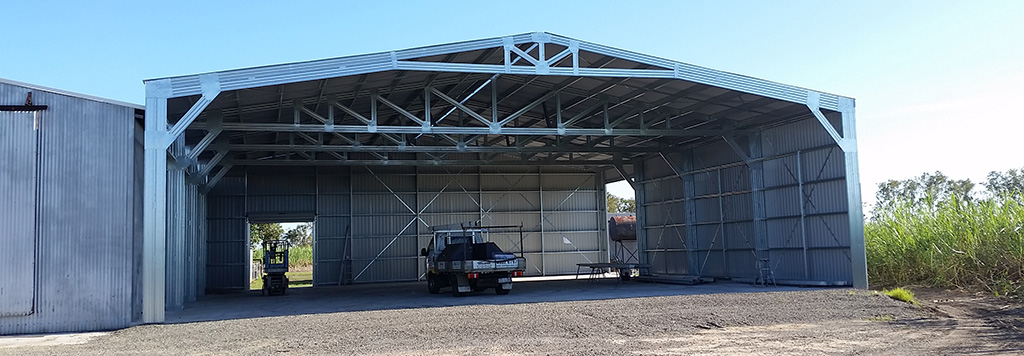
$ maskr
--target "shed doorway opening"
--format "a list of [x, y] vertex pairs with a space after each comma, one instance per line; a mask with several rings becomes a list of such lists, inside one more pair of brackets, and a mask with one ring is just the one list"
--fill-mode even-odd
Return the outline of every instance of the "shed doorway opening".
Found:
[[[272, 266], [281, 263], [283, 253], [287, 250], [287, 288], [307, 288], [313, 286], [314, 265], [313, 260], [315, 245], [314, 231], [315, 221], [303, 221], [271, 222], [249, 222], [249, 250], [251, 258], [249, 285], [249, 289], [255, 291], [264, 290], [264, 275], [270, 273]], [[277, 252], [276, 258], [272, 257], [269, 261], [270, 265], [265, 257], [267, 253], [266, 249]]]

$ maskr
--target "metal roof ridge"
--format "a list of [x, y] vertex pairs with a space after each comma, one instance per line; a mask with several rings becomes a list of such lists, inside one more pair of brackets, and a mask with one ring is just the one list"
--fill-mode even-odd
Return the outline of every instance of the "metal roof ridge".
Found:
[[[538, 35], [548, 36], [548, 42], [568, 46], [570, 42], [576, 42], [581, 50], [649, 65], [673, 70], [680, 74], [684, 71], [696, 76], [711, 76], [713, 80], [696, 80], [695, 82], [713, 86], [718, 86], [732, 90], [737, 90], [724, 82], [739, 80], [773, 85], [784, 91], [794, 90], [819, 93], [837, 98], [854, 99], [850, 97], [808, 88], [702, 66], [582, 40], [549, 32], [529, 32], [503, 36], [423, 46], [394, 50], [353, 55], [241, 68], [143, 80], [144, 83], [161, 80], [197, 80], [201, 76], [215, 74], [237, 74], [284, 68], [288, 66], [298, 66], [341, 61], [356, 61], [362, 59], [372, 60], [376, 57], [390, 57], [388, 58], [376, 58], [377, 65], [381, 65], [408, 58], [426, 57], [502, 46], [503, 39], [517, 37], [528, 42]], [[800, 103], [805, 99], [801, 96], [799, 100], [788, 99]], [[740, 90], [754, 94], [766, 95], [745, 90]]]
[[[145, 82], [168, 79], [175, 79], [191, 77], [197, 77], [202, 75], [228, 73], [237, 71], [270, 68], [292, 65], [307, 64], [321, 62], [351, 59], [384, 55], [394, 52], [404, 52], [419, 51], [466, 43], [489, 41], [499, 41], [506, 37], [527, 36], [537, 32], [532, 32], [493, 37], [460, 41], [438, 44], [428, 45], [392, 50], [349, 55], [308, 60], [292, 62], [288, 62], [256, 66], [204, 72], [182, 75], [152, 78], [142, 80]], [[454, 52], [439, 52], [434, 54], [426, 54], [425, 56], [445, 54]]]
[[[549, 32], [542, 32], [549, 35], [590, 45], [612, 49], [618, 51], [625, 52], [642, 58], [646, 57], [658, 61], [663, 61], [676, 64], [699, 68], [706, 70], [718, 72], [725, 74], [738, 76], [754, 80], [769, 82], [775, 84], [785, 86], [832, 95], [845, 98], [852, 99], [854, 98], [837, 94], [786, 83], [761, 78], [739, 73], [707, 67], [681, 61], [620, 48], [582, 40]], [[650, 65], [662, 66], [658, 64], [640, 60], [630, 59], [642, 63]], [[595, 52], [602, 54], [612, 56], [612, 54], [601, 52]]]
[[44, 91], [56, 94], [69, 96], [98, 102], [144, 110], [146, 106], [112, 99], [111, 99], [75, 92], [38, 85], [0, 77], [0, 83], [14, 85], [36, 90]]

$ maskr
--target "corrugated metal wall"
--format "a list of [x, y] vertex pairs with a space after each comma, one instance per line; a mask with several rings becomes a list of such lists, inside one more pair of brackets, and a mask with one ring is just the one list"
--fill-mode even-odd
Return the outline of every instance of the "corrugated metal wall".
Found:
[[753, 161], [748, 166], [724, 140], [647, 159], [642, 162], [640, 172], [643, 190], [638, 196], [642, 260], [652, 264], [654, 274], [694, 275], [744, 280], [757, 278], [757, 260], [767, 258], [778, 281], [795, 284], [848, 285], [852, 283], [846, 185], [843, 153], [817, 122], [811, 119], [766, 130], [748, 140]]
[[4, 275], [0, 282], [0, 317], [32, 314], [34, 305], [35, 279], [36, 215], [36, 174], [37, 146], [36, 113], [8, 112], [0, 112], [0, 178], [0, 215], [0, 224], [5, 230], [0, 240], [0, 248], [4, 257], [0, 259], [0, 270]]
[[[167, 310], [175, 310], [182, 309], [185, 301], [186, 279], [186, 241], [188, 202], [186, 195], [186, 188], [185, 171], [171, 168], [167, 172], [167, 185], [166, 240], [165, 301]], [[175, 156], [181, 156], [185, 154], [184, 137], [180, 137], [169, 147], [169, 152]]]
[[[809, 120], [764, 131], [761, 136], [761, 147], [764, 157], [764, 182], [765, 220], [768, 240], [769, 258], [777, 279], [801, 283], [805, 281], [828, 284], [849, 284], [852, 277], [850, 249], [850, 235], [844, 153], [823, 130], [817, 121]], [[833, 126], [841, 127], [836, 119]]]
[[[200, 192], [200, 187], [187, 181], [184, 170], [168, 170], [168, 202], [177, 202], [168, 206], [167, 217], [167, 227], [165, 301], [167, 310], [175, 310], [183, 308], [184, 304], [193, 301], [205, 293], [207, 235], [206, 196]], [[170, 148], [176, 154], [183, 154], [185, 150], [180, 140]]]
[[[230, 229], [219, 233], [244, 234], [244, 220], [277, 221], [297, 221], [315, 218], [314, 285], [416, 280], [424, 273], [419, 250], [429, 244], [431, 226], [481, 221], [485, 225], [523, 225], [526, 232], [522, 249], [528, 258], [530, 275], [576, 273], [576, 263], [607, 261], [608, 249], [605, 233], [603, 181], [593, 172], [556, 170], [548, 168], [367, 167], [268, 169], [248, 168], [246, 177], [226, 178], [219, 184], [247, 184], [248, 188], [224, 188], [219, 185], [209, 196], [210, 258], [209, 287], [216, 282], [244, 279], [245, 271], [232, 269], [214, 270], [215, 255], [243, 253], [245, 246], [234, 244], [229, 247], [214, 238], [213, 225], [230, 224]], [[518, 234], [504, 233], [491, 236], [505, 250], [520, 251]], [[224, 190], [249, 192], [241, 196], [230, 194]], [[231, 239], [224, 234], [216, 239]]]
[[245, 177], [230, 177], [224, 177], [206, 196], [206, 232], [205, 291], [233, 290], [244, 290], [248, 288], [249, 250], [248, 228], [246, 217]]
[[0, 317], [0, 334], [114, 329], [129, 325], [132, 321], [134, 248], [136, 240], [134, 218], [135, 109], [128, 107], [4, 83], [0, 83], [0, 104], [23, 104], [28, 92], [32, 91], [35, 104], [49, 106], [48, 110], [39, 113], [39, 138], [38, 151], [35, 236], [36, 240], [35, 269], [35, 309], [31, 315]]

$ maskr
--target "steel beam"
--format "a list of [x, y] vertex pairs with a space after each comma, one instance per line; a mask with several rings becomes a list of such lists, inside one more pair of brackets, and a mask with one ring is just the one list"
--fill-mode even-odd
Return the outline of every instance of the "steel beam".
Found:
[[207, 126], [209, 131], [207, 133], [187, 154], [188, 161], [193, 165], [199, 156], [216, 138], [220, 134], [222, 130], [220, 127], [222, 120], [220, 115], [212, 115], [207, 118]]
[[256, 159], [229, 160], [230, 164], [243, 166], [384, 166], [388, 165], [395, 166], [436, 166], [440, 165], [451, 166], [545, 166], [549, 165], [556, 166], [597, 166], [610, 167], [615, 163], [609, 160], [559, 160], [531, 161], [509, 160], [400, 160], [393, 159], [385, 160], [347, 160], [343, 161], [333, 160], [328, 161], [320, 160], [276, 160], [266, 159], [262, 160]]
[[[836, 144], [842, 148], [844, 152], [856, 152], [856, 142], [854, 138], [852, 145], [844, 136], [840, 135], [833, 125], [828, 120], [821, 111], [819, 107], [820, 103], [819, 103], [821, 94], [813, 91], [808, 91], [807, 96], [807, 106], [812, 113]], [[852, 137], [856, 137], [854, 132], [844, 130], [843, 135], [849, 135]], [[852, 102], [852, 98], [847, 100], [843, 102]], [[850, 110], [852, 113], [852, 108]]]
[[750, 271], [756, 280], [758, 272], [757, 267], [761, 259], [770, 259], [770, 254], [768, 241], [767, 220], [767, 207], [765, 201], [764, 170], [763, 163], [763, 154], [760, 133], [751, 137], [748, 143], [750, 152], [751, 162], [748, 166], [750, 170], [751, 190], [751, 198], [753, 229], [754, 240], [753, 245], [754, 251], [754, 270]]
[[198, 102], [196, 102], [169, 131], [164, 143], [165, 147], [169, 147], [171, 143], [185, 131], [203, 111], [217, 96], [221, 91], [218, 73], [213, 73], [200, 75], [199, 80], [202, 91], [202, 94]]
[[[675, 137], [696, 136], [721, 136], [727, 134], [748, 134], [754, 131], [749, 130], [705, 129], [616, 129], [606, 130], [602, 128], [566, 128], [562, 134], [558, 128], [534, 127], [510, 127], [501, 129], [500, 134], [507, 135], [556, 136], [671, 136]], [[326, 125], [320, 124], [245, 123], [223, 123], [223, 131], [252, 132], [328, 132]], [[423, 132], [421, 126], [380, 126], [344, 125], [334, 125], [331, 132], [344, 133], [381, 133], [404, 134], [418, 134]], [[430, 133], [456, 135], [486, 135], [495, 133], [484, 127], [465, 127], [433, 126]], [[206, 125], [202, 123], [197, 123], [191, 126], [196, 129], [206, 129]]]
[[478, 153], [567, 153], [571, 152], [578, 153], [648, 153], [657, 152], [661, 147], [625, 147], [609, 146], [597, 147], [586, 145], [582, 146], [570, 145], [564, 145], [526, 146], [518, 144], [513, 146], [473, 146], [459, 145], [429, 146], [425, 145], [411, 146], [351, 145], [330, 145], [316, 144], [308, 145], [286, 144], [237, 144], [225, 146], [227, 150], [239, 152], [259, 152], [263, 151], [284, 152], [294, 151], [313, 152], [385, 152], [434, 153], [455, 152]]
[[210, 178], [204, 188], [204, 194], [209, 192], [223, 177], [233, 166], [232, 164], [225, 164], [214, 176]]

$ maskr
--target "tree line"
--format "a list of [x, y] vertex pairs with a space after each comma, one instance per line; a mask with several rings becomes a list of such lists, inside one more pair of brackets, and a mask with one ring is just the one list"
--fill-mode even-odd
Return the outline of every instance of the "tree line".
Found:
[[913, 178], [901, 180], [889, 180], [878, 184], [875, 206], [872, 210], [872, 215], [876, 216], [896, 208], [898, 204], [907, 203], [936, 207], [956, 201], [965, 202], [976, 201], [980, 199], [1021, 199], [1021, 195], [1024, 190], [1024, 168], [1019, 169], [1010, 169], [1004, 172], [991, 171], [981, 184], [984, 190], [980, 192], [975, 183], [968, 179], [959, 180], [950, 178], [940, 171], [932, 173], [925, 173]]
[[255, 223], [250, 225], [250, 242], [253, 248], [261, 248], [263, 241], [278, 240], [284, 240], [291, 246], [303, 246], [312, 245], [312, 223], [306, 223], [300, 224], [286, 231], [282, 225], [278, 223]]

